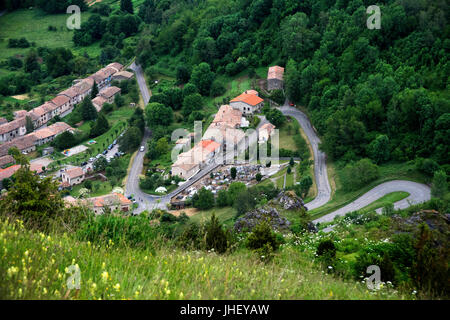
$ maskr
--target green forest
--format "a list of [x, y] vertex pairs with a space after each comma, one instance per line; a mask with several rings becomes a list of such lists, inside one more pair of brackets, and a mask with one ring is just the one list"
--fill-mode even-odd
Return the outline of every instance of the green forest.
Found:
[[[191, 68], [202, 62], [208, 63], [216, 74], [236, 74], [246, 69], [277, 64], [286, 67], [286, 93], [291, 100], [305, 106], [323, 139], [323, 148], [331, 158], [347, 161], [368, 157], [378, 164], [391, 160], [404, 161], [418, 157], [431, 158], [442, 165], [449, 162], [449, 133], [450, 121], [447, 85], [450, 67], [447, 57], [450, 43], [447, 21], [448, 10], [446, 1], [381, 1], [381, 30], [369, 30], [366, 26], [366, 8], [372, 2], [359, 0], [349, 1], [296, 1], [248, 0], [241, 1], [172, 1], [170, 7], [167, 2], [146, 1], [140, 8], [138, 14], [147, 25], [137, 47], [138, 60], [145, 66], [156, 63], [159, 57], [168, 55], [174, 57], [182, 64]], [[166, 12], [171, 12], [170, 17], [164, 18]]]

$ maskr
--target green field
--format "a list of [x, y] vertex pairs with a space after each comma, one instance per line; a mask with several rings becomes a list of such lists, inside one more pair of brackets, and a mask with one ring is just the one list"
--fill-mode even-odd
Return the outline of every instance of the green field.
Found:
[[[73, 49], [76, 52], [86, 52], [90, 55], [98, 55], [100, 51], [98, 44], [89, 47], [75, 48], [72, 41], [73, 34], [73, 30], [67, 29], [66, 24], [67, 18], [71, 15], [65, 14], [57, 14], [49, 15], [38, 9], [24, 9], [15, 11], [6, 14], [0, 18], [0, 60], [8, 58], [15, 55], [24, 56], [30, 48], [8, 48], [8, 39], [13, 38], [15, 39], [25, 37], [30, 43], [35, 42], [37, 47], [43, 47], [54, 48], [61, 47]], [[87, 21], [91, 14], [90, 12], [83, 12], [81, 15], [81, 22]], [[55, 26], [58, 31], [49, 31], [48, 26]]]
[[[104, 182], [97, 180], [96, 181], [92, 181], [92, 190], [89, 194], [88, 197], [93, 197], [100, 196], [108, 194], [112, 191], [113, 187], [111, 185], [108, 181]], [[79, 196], [79, 192], [81, 188], [84, 188], [82, 184], [73, 187], [70, 193], [71, 196], [75, 197], [75, 198]]]
[[228, 226], [232, 226], [234, 224], [233, 220], [236, 214], [236, 210], [232, 207], [226, 207], [222, 208], [215, 208], [207, 210], [201, 211], [191, 217], [191, 221], [199, 223], [203, 223], [209, 220], [213, 213], [214, 213], [221, 223], [222, 223]]

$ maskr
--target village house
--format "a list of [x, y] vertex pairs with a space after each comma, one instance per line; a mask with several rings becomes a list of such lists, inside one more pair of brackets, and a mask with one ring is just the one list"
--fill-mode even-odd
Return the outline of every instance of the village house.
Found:
[[20, 169], [20, 165], [14, 165], [4, 169], [0, 169], [0, 190], [3, 189], [3, 180], [6, 179], [7, 179], [14, 175], [15, 172]]
[[59, 95], [50, 101], [57, 107], [55, 110], [53, 117], [57, 116], [61, 116], [71, 109], [70, 98], [66, 96], [62, 95]]
[[171, 174], [174, 176], [178, 176], [183, 179], [188, 179], [197, 173], [200, 169], [200, 168], [199, 164], [193, 163], [184, 163], [176, 161], [172, 166]]
[[36, 140], [35, 144], [39, 146], [49, 142], [53, 140], [60, 134], [66, 131], [74, 132], [74, 129], [67, 124], [63, 122], [57, 122], [48, 127], [39, 129], [32, 133], [31, 134], [35, 136]]
[[184, 179], [188, 179], [191, 177], [206, 164], [208, 164], [220, 150], [221, 146], [218, 142], [211, 140], [202, 140], [190, 150], [186, 152], [179, 154], [176, 162], [172, 166], [171, 175], [177, 175]]
[[81, 102], [87, 96], [91, 94], [94, 83], [94, 80], [89, 78], [87, 78], [80, 81], [73, 86], [77, 91], [80, 101]]
[[257, 112], [262, 108], [264, 100], [258, 96], [253, 94], [248, 94], [244, 92], [242, 94], [235, 98], [230, 101], [230, 106], [235, 109], [241, 111], [244, 116], [250, 114]]
[[269, 123], [266, 123], [260, 127], [258, 131], [259, 143], [263, 143], [269, 140], [269, 139], [274, 132], [275, 127], [276, 128], [273, 124]]
[[232, 146], [237, 148], [237, 147], [243, 140], [245, 136], [244, 131], [239, 129], [242, 124], [242, 119], [243, 119], [241, 110], [235, 109], [228, 105], [222, 105], [218, 111], [213, 121], [206, 131], [203, 137], [204, 140], [213, 140], [221, 144], [224, 152]]
[[182, 150], [186, 148], [190, 148], [191, 142], [190, 138], [181, 138], [176, 141], [175, 149], [180, 150]]
[[18, 110], [13, 112], [14, 118], [15, 119], [19, 119], [24, 117], [27, 116], [28, 112], [29, 111], [23, 110]]
[[[5, 179], [12, 177], [21, 167], [21, 165], [13, 165], [4, 169], [0, 169], [0, 191], [3, 187], [2, 182]], [[29, 169], [36, 174], [40, 174], [44, 171], [42, 165], [35, 163], [30, 163], [30, 165]]]
[[105, 67], [108, 68], [114, 69], [115, 73], [122, 71], [124, 66], [119, 63], [115, 62], [109, 64]]
[[80, 97], [77, 89], [73, 87], [71, 87], [59, 93], [58, 96], [65, 96], [69, 98], [69, 103], [71, 107], [73, 107], [80, 102], [81, 102], [81, 97]]
[[104, 104], [108, 102], [107, 101], [104, 97], [100, 96], [96, 96], [92, 101], [93, 104], [97, 111], [98, 112], [100, 112], [102, 109]]
[[120, 94], [121, 90], [120, 88], [113, 86], [111, 86], [100, 91], [99, 96], [103, 97], [106, 101], [106, 102], [111, 104], [112, 103], [114, 102], [114, 99], [117, 94]]
[[125, 80], [129, 80], [133, 78], [134, 74], [130, 72], [126, 71], [122, 71], [115, 73], [112, 78], [113, 81], [120, 81], [118, 82]]
[[91, 198], [86, 199], [87, 205], [93, 210], [96, 215], [104, 214], [106, 208], [111, 212], [118, 210], [125, 212], [129, 212], [131, 209], [132, 202], [123, 195], [119, 193], [113, 193], [107, 195]]
[[279, 66], [274, 66], [269, 68], [268, 72], [267, 83], [267, 87], [268, 91], [269, 91], [277, 89], [283, 90], [284, 81], [283, 76], [284, 78], [284, 68]]
[[108, 75], [101, 69], [89, 77], [89, 78], [94, 80], [96, 83], [99, 90], [100, 90], [105, 87], [108, 83]]
[[222, 105], [219, 109], [215, 116], [214, 120], [212, 121], [212, 125], [216, 127], [225, 125], [231, 128], [239, 128], [241, 124], [242, 114], [242, 112], [238, 109], [234, 109], [229, 105]]
[[54, 103], [50, 102], [45, 102], [44, 104], [31, 110], [32, 111], [30, 113], [34, 114], [37, 118], [36, 126], [34, 127], [38, 128], [44, 125], [49, 121], [50, 121], [55, 113], [55, 111], [57, 107]]
[[10, 155], [7, 155], [0, 157], [0, 168], [4, 168], [9, 165], [15, 163], [15, 159]]
[[68, 169], [61, 174], [62, 182], [61, 186], [66, 187], [72, 186], [83, 182], [85, 177], [85, 173], [81, 167], [74, 167], [69, 169]]
[[110, 64], [104, 68], [103, 68], [99, 70], [88, 78], [93, 79], [96, 83], [98, 87], [99, 91], [100, 90], [108, 86], [112, 80], [113, 75], [122, 70], [123, 66], [120, 64], [115, 62]]
[[34, 135], [30, 134], [27, 135], [18, 137], [13, 140], [0, 145], [0, 157], [8, 154], [8, 150], [13, 147], [15, 147], [25, 154], [32, 152], [36, 150], [36, 144], [35, 146], [36, 138]]
[[0, 125], [0, 142], [7, 142], [13, 140], [14, 138], [22, 136], [26, 134], [26, 119], [24, 118], [20, 118]]

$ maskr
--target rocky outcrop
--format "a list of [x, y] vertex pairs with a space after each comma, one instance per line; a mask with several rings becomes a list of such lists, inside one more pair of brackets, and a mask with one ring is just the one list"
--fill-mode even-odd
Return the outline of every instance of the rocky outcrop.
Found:
[[282, 231], [288, 231], [291, 224], [286, 218], [282, 217], [276, 209], [272, 207], [265, 207], [263, 208], [258, 208], [247, 213], [242, 217], [237, 220], [234, 226], [235, 230], [239, 232], [246, 231], [250, 231], [257, 225], [264, 221], [269, 223], [273, 230]]
[[280, 205], [286, 210], [298, 210], [302, 209], [307, 210], [302, 199], [299, 197], [293, 192], [289, 192], [281, 191], [278, 195], [274, 200], [276, 202]]

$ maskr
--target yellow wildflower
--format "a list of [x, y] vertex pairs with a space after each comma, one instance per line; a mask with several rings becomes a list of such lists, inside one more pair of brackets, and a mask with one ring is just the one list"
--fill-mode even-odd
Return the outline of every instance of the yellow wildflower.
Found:
[[104, 271], [101, 275], [101, 276], [104, 282], [105, 280], [105, 283], [108, 279], [109, 275], [107, 271]]
[[8, 268], [7, 273], [9, 277], [11, 277], [16, 274], [17, 274], [19, 270], [18, 268], [13, 266], [13, 267]]

